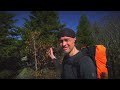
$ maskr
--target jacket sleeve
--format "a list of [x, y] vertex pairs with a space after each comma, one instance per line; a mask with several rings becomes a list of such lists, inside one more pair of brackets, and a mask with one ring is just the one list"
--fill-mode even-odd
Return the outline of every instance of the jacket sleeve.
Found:
[[79, 70], [81, 71], [79, 72], [82, 79], [97, 79], [97, 75], [96, 68], [95, 64], [93, 62], [90, 57], [86, 56], [83, 58], [82, 57], [82, 61], [81, 59], [79, 63], [80, 65], [79, 64], [80, 68]]
[[54, 63], [56, 69], [60, 71], [62, 71], [62, 65], [59, 61], [58, 59], [53, 59], [53, 63]]

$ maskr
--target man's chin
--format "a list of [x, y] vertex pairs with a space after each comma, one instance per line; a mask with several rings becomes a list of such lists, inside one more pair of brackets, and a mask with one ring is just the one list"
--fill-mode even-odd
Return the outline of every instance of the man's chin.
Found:
[[66, 54], [70, 52], [68, 51], [64, 51], [65, 54], [66, 52]]

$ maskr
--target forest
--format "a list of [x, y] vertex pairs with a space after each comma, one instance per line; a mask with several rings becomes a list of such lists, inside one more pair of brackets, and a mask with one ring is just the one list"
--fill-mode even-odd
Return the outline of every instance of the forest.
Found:
[[[60, 79], [60, 71], [56, 69], [54, 65], [51, 61], [46, 52], [50, 47], [54, 47], [55, 52], [54, 52], [61, 63], [64, 55], [64, 53], [62, 52], [57, 39], [57, 34], [59, 30], [67, 26], [65, 25], [67, 24], [61, 24], [59, 19], [58, 12], [56, 11], [31, 11], [29, 17], [31, 19], [28, 19], [24, 18], [25, 22], [23, 27], [20, 27], [14, 24], [18, 21], [13, 19], [16, 15], [4, 11], [0, 11], [0, 79]], [[109, 79], [120, 79], [120, 49], [120, 14], [110, 14], [106, 16], [103, 16], [99, 21], [95, 21], [92, 25], [85, 14], [82, 14], [78, 23], [76, 34], [77, 42], [77, 47], [80, 48], [85, 45], [89, 45], [87, 46], [101, 44], [105, 46], [107, 49], [107, 65], [109, 73]]]

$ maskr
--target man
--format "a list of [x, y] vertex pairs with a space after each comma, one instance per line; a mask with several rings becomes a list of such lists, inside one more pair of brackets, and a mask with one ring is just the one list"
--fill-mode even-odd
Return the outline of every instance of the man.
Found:
[[[58, 38], [60, 42], [60, 46], [61, 46], [63, 51], [65, 52], [65, 57], [64, 55], [63, 61], [61, 67], [62, 72], [61, 73], [61, 78], [64, 79], [97, 79], [96, 70], [96, 68], [93, 62], [90, 57], [86, 56], [83, 56], [81, 51], [78, 50], [75, 45], [76, 40], [75, 33], [72, 29], [66, 28], [65, 28], [61, 30], [60, 31], [58, 35]], [[53, 62], [54, 61], [57, 67], [58, 65], [59, 67], [58, 61], [57, 63], [57, 59], [53, 53], [53, 49], [51, 47], [48, 54], [51, 58]], [[75, 65], [75, 61], [79, 60], [77, 61], [80, 61], [76, 64]]]

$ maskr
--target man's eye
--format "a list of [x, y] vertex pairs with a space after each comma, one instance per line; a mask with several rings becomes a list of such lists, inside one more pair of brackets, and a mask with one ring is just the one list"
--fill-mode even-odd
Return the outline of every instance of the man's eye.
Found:
[[65, 40], [59, 40], [60, 44], [61, 43], [70, 41], [67, 39], [63, 39]]
[[67, 42], [69, 40], [67, 39], [63, 40]]

